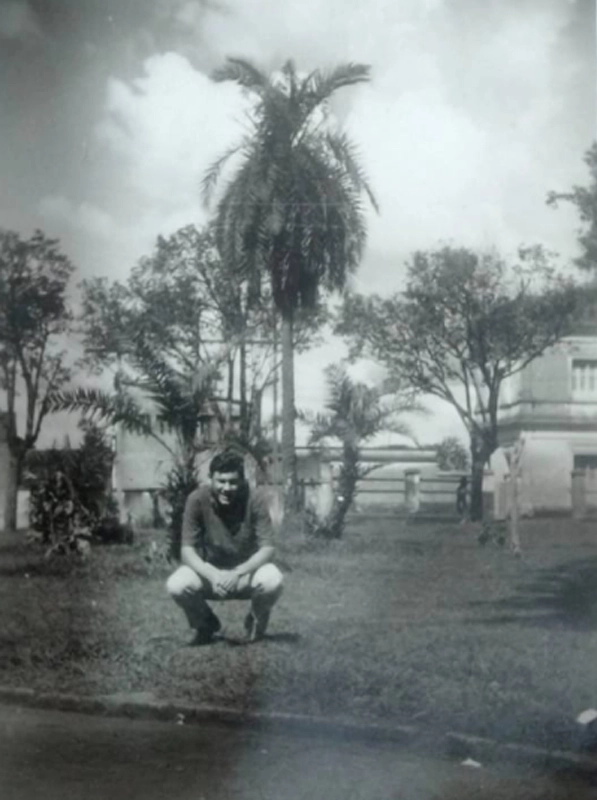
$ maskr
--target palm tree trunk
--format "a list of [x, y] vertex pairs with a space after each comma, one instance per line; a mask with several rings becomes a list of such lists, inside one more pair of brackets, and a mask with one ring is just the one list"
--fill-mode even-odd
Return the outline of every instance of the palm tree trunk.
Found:
[[353, 503], [356, 493], [359, 476], [359, 470], [360, 452], [358, 447], [350, 443], [345, 443], [343, 447], [343, 457], [338, 486], [338, 495], [332, 515], [329, 530], [330, 538], [341, 538], [344, 531], [346, 516]]
[[281, 331], [282, 369], [282, 458], [283, 481], [285, 490], [285, 509], [290, 510], [296, 510], [297, 503], [298, 487], [295, 445], [295, 395], [294, 372], [293, 323], [293, 315], [291, 311], [282, 316]]

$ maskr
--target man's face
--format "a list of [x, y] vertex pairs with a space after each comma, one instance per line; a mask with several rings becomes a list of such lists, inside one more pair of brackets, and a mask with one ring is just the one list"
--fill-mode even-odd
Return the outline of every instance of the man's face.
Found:
[[211, 484], [212, 492], [218, 503], [224, 507], [230, 506], [238, 496], [242, 482], [239, 472], [234, 472], [214, 472], [211, 478]]

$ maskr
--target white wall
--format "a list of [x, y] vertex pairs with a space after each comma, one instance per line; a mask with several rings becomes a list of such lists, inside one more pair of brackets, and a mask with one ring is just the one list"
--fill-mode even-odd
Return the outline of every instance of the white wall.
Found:
[[[571, 511], [571, 474], [573, 467], [575, 454], [586, 453], [597, 453], [597, 430], [593, 432], [581, 431], [554, 431], [522, 432], [525, 444], [522, 460], [522, 473], [519, 492], [522, 513], [553, 511]], [[494, 472], [496, 487], [501, 484], [508, 469], [503, 450], [498, 450], [491, 459], [491, 465]]]

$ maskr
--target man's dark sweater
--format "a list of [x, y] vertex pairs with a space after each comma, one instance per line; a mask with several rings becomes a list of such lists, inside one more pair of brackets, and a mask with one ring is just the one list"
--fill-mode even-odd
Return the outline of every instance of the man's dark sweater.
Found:
[[218, 506], [212, 493], [210, 485], [200, 487], [189, 495], [184, 512], [182, 532], [182, 547], [191, 546], [204, 561], [220, 569], [232, 569], [247, 560], [262, 547], [273, 544], [273, 531], [265, 492], [262, 488], [252, 489], [246, 484], [230, 508], [225, 509]]

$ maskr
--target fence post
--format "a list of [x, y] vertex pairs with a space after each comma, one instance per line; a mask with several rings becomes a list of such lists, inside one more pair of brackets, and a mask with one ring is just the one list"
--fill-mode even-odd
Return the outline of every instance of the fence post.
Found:
[[585, 471], [581, 469], [574, 469], [571, 473], [571, 492], [572, 512], [573, 518], [584, 518], [587, 514], [587, 503], [586, 488]]
[[405, 496], [405, 506], [408, 513], [411, 514], [417, 513], [420, 507], [420, 471], [417, 469], [409, 469], [404, 472]]

